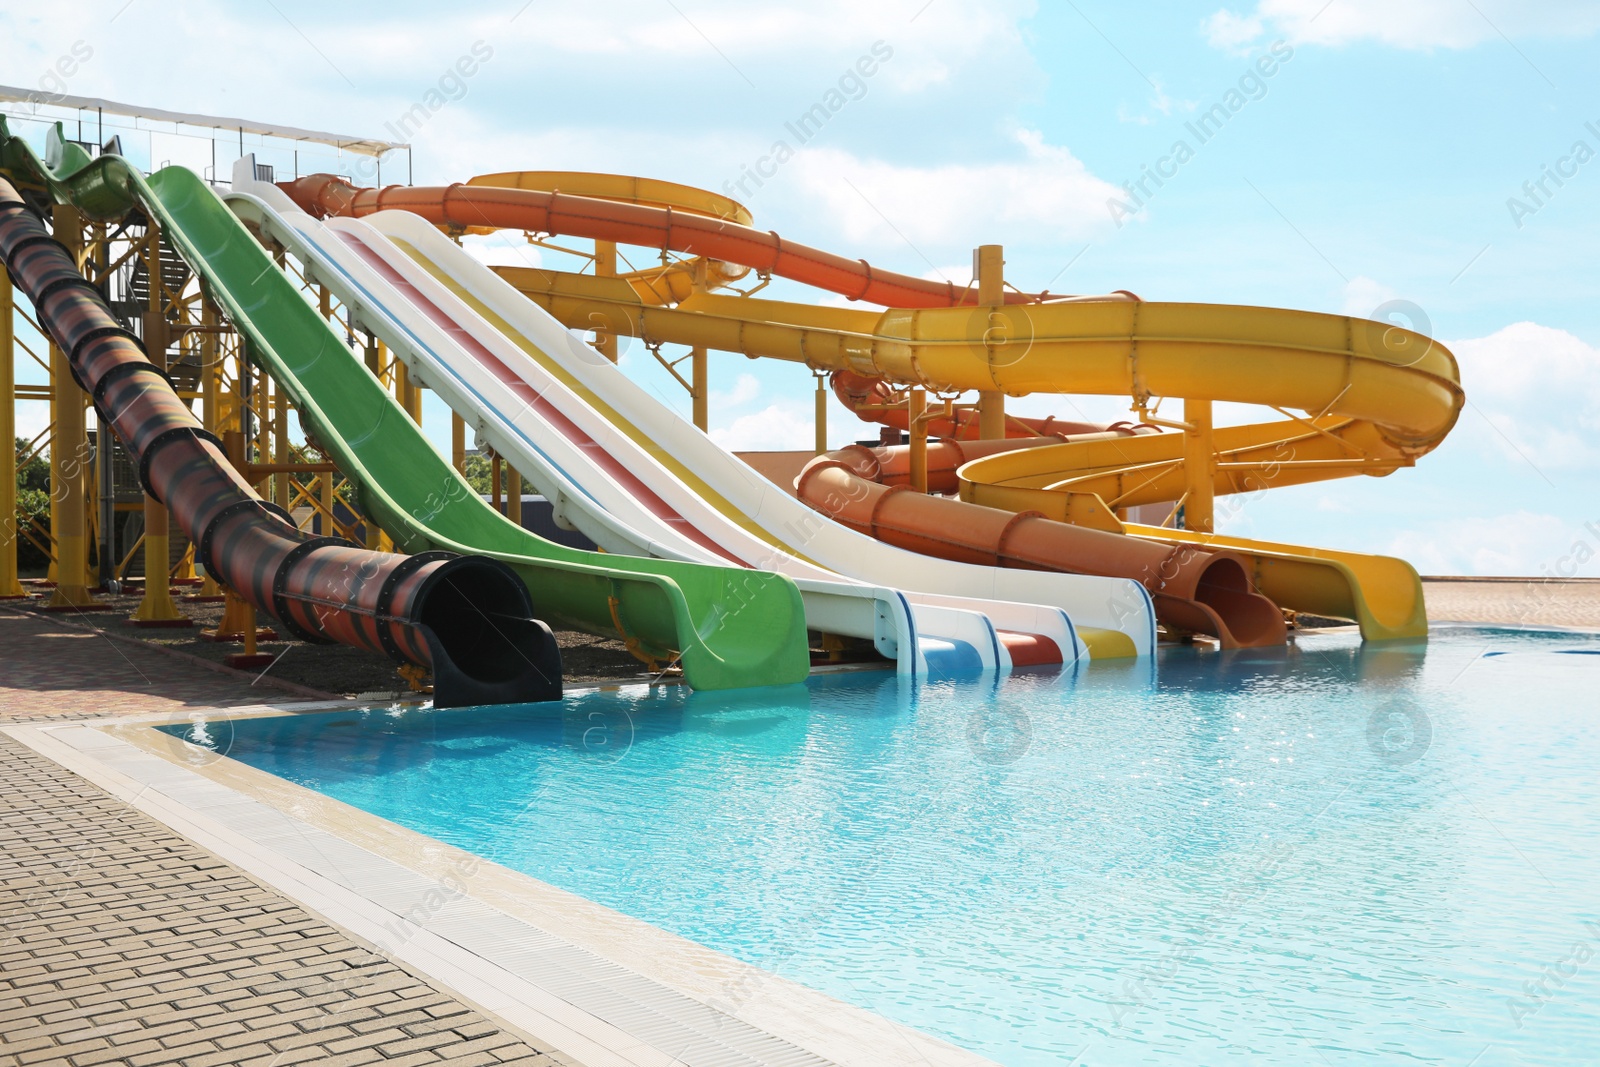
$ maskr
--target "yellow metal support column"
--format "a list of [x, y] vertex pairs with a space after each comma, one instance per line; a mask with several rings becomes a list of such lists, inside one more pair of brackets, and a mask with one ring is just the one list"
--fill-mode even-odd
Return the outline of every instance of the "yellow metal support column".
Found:
[[394, 394], [398, 403], [419, 426], [422, 420], [421, 397], [421, 390], [412, 383], [409, 372], [404, 363], [396, 361]]
[[1185, 492], [1183, 529], [1202, 532], [1214, 532], [1214, 498], [1215, 454], [1213, 436], [1212, 400], [1184, 399], [1184, 422], [1188, 425], [1184, 437], [1184, 460]]
[[522, 525], [522, 508], [521, 504], [522, 490], [522, 480], [520, 474], [507, 463], [506, 467], [507, 492], [506, 515], [509, 520], [518, 526]]
[[[143, 502], [145, 526], [143, 549], [145, 580], [143, 598], [129, 619], [136, 625], [152, 627], [179, 627], [192, 625], [192, 620], [181, 614], [172, 599], [169, 578], [170, 557], [169, 514], [167, 506], [147, 493]], [[170, 338], [168, 323], [161, 308], [162, 301], [159, 282], [159, 245], [152, 239], [149, 273], [151, 279], [150, 308], [143, 316], [143, 336], [148, 358], [158, 369], [166, 370], [166, 355]]]
[[319, 475], [319, 498], [324, 513], [319, 524], [322, 536], [338, 536], [334, 523], [335, 485], [337, 475], [332, 472], [324, 472]]
[[464, 466], [466, 449], [465, 444], [465, 423], [460, 415], [452, 412], [451, 421], [451, 464], [459, 472], [464, 473]]
[[693, 422], [695, 426], [703, 432], [707, 432], [709, 419], [708, 402], [709, 387], [708, 382], [709, 374], [707, 349], [701, 345], [691, 349], [692, 383], [693, 390], [692, 403]]
[[814, 423], [815, 428], [814, 451], [819, 455], [827, 450], [827, 375], [818, 374], [816, 378]]
[[[288, 401], [287, 396], [280, 385], [273, 383], [272, 418], [273, 463], [286, 466], [290, 461], [290, 442], [288, 430]], [[290, 503], [292, 475], [286, 471], [281, 471], [273, 476], [273, 499], [276, 504], [287, 511]]]
[[910, 439], [910, 467], [911, 487], [915, 492], [924, 493], [928, 492], [926, 393], [920, 386], [910, 389], [908, 396], [908, 408]]
[[17, 503], [17, 480], [15, 435], [15, 349], [13, 331], [13, 287], [7, 271], [0, 266], [0, 599], [24, 598], [28, 595], [18, 580], [17, 548], [20, 535], [16, 521]]
[[[615, 277], [617, 273], [617, 246], [615, 242], [598, 240], [595, 243], [595, 276], [600, 277]], [[596, 330], [595, 335], [595, 348], [614, 363], [618, 361], [618, 340], [615, 334], [606, 330]]]
[[[48, 606], [49, 610], [81, 610], [99, 606], [89, 591], [85, 496], [85, 469], [88, 453], [85, 407], [87, 399], [73, 377], [68, 356], [53, 343], [49, 347], [54, 416], [54, 426], [51, 438], [51, 528], [56, 557], [56, 587]], [[75, 207], [56, 205], [53, 212], [54, 236], [81, 266], [81, 218]]]
[[[202, 297], [201, 369], [202, 425], [208, 431], [221, 437], [220, 417], [221, 347], [218, 332], [219, 320], [214, 306], [207, 297]], [[214, 601], [224, 596], [224, 590], [208, 571], [198, 593], [192, 599], [202, 601]]]
[[[1004, 268], [1003, 245], [982, 245], [974, 251], [974, 275], [978, 284], [978, 301], [984, 308], [996, 308], [1004, 304]], [[987, 440], [1003, 439], [1006, 435], [1005, 396], [1003, 391], [980, 391], [978, 405], [980, 439]]]
[[[691, 373], [692, 419], [695, 426], [703, 432], [708, 430], [709, 371], [707, 347], [694, 345], [691, 349]], [[695, 291], [702, 292], [708, 289], [707, 262], [702, 258], [695, 265], [693, 283]]]
[[[230, 588], [225, 587], [225, 601], [223, 613], [217, 627], [200, 631], [203, 639], [216, 642], [245, 642], [248, 654], [253, 654], [255, 641], [262, 639], [270, 640], [276, 637], [275, 631], [258, 626], [253, 606]], [[251, 440], [246, 433], [249, 416], [246, 404], [247, 376], [251, 371], [241, 338], [234, 402], [240, 421], [240, 429], [227, 431], [221, 435], [230, 464], [242, 475], [250, 459]]]
[[[271, 436], [270, 380], [264, 367], [251, 368], [252, 380], [252, 400], [256, 417], [254, 447], [246, 461], [261, 464], [267, 464], [271, 455]], [[254, 485], [258, 493], [270, 497], [270, 475], [261, 475]]]

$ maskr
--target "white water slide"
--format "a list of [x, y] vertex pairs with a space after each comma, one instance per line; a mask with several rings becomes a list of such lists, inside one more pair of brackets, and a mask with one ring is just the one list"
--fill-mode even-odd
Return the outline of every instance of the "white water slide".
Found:
[[354, 321], [374, 333], [492, 447], [553, 503], [557, 521], [580, 530], [608, 551], [779, 571], [797, 581], [812, 629], [866, 639], [908, 674], [1011, 666], [1013, 661], [1078, 660], [1088, 651], [1073, 625], [1121, 632], [1141, 656], [1154, 648], [1154, 618], [1147, 592], [1133, 580], [990, 568], [939, 560], [884, 544], [823, 518], [725, 451], [422, 219], [401, 211], [319, 223], [271, 185], [252, 181], [248, 157], [236, 168], [233, 209], [291, 252], [349, 309]]

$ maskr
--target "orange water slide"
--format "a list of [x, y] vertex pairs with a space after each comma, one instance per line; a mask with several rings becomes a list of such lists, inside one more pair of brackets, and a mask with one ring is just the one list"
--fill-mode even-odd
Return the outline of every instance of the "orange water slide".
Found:
[[[908, 447], [871, 449], [857, 444], [816, 457], [804, 469], [795, 484], [800, 499], [823, 514], [876, 539], [923, 554], [976, 565], [1136, 578], [1150, 591], [1158, 619], [1171, 630], [1214, 635], [1224, 648], [1281, 645], [1287, 640], [1284, 617], [1274, 602], [1254, 591], [1243, 559], [1232, 552], [1158, 543], [1054, 521], [1034, 512], [1015, 513], [914, 491], [908, 487], [910, 462]], [[1019, 446], [1016, 441], [960, 442], [945, 440], [929, 444], [929, 479], [954, 482], [956, 469], [966, 462]], [[1053, 439], [1039, 439], [1040, 444], [1058, 443]]]
[[[334, 175], [318, 174], [278, 184], [302, 209], [316, 216], [362, 216], [389, 209], [411, 211], [436, 225], [466, 230], [483, 227], [565, 235], [668, 250], [737, 264], [867, 302], [898, 308], [926, 308], [978, 304], [977, 289], [876, 269], [864, 260], [852, 260], [781, 238], [776, 232], [758, 230], [736, 221], [672, 208], [563, 193], [553, 190], [454, 184], [448, 186], [359, 188]], [[1008, 291], [1006, 303], [1031, 303], [1065, 298]], [[1130, 300], [1126, 293], [1094, 299]]]

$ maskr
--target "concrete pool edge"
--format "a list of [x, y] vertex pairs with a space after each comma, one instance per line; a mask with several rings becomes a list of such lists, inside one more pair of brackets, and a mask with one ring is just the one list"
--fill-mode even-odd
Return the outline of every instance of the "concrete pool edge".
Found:
[[[735, 1055], [733, 1062], [977, 1066], [991, 1061], [655, 927], [159, 731], [155, 726], [194, 721], [349, 710], [347, 701], [151, 716], [139, 720], [56, 722], [0, 727], [9, 736], [124, 801], [474, 1006], [511, 1030], [554, 1045], [589, 1066], [690, 1064], [699, 1056]], [[609, 996], [618, 1010], [595, 1010]]]

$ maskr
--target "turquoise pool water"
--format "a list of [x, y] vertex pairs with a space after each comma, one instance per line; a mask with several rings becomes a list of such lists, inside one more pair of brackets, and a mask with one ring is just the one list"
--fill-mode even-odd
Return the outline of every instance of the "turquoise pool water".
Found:
[[1473, 629], [1440, 631], [1426, 644], [1367, 649], [1347, 636], [1304, 637], [1289, 651], [1223, 653], [1170, 649], [1151, 667], [1096, 666], [1074, 676], [1026, 675], [908, 689], [886, 674], [835, 675], [785, 689], [726, 694], [634, 689], [575, 696], [558, 705], [439, 712], [378, 710], [203, 724], [191, 735], [248, 763], [1016, 1067], [1037, 1064], [1576, 1064], [1600, 1060], [1600, 897], [1600, 637]]

